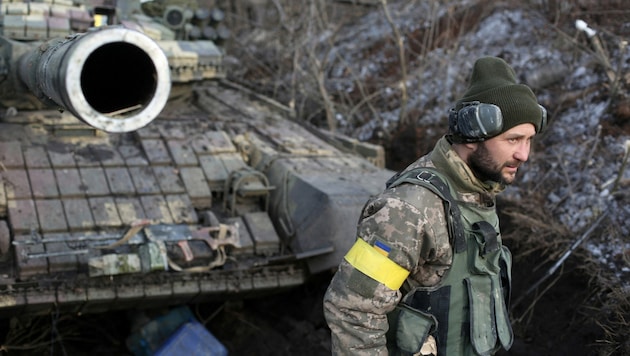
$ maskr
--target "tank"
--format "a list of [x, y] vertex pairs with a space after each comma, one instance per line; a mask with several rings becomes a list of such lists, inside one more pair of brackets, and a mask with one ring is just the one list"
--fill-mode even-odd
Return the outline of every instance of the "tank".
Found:
[[116, 309], [145, 308], [258, 296], [280, 292], [305, 283], [311, 276], [333, 270], [354, 242], [359, 212], [369, 196], [380, 191], [393, 172], [386, 170], [382, 148], [308, 125], [297, 119], [291, 108], [226, 79], [224, 43], [230, 36], [220, 9], [207, 9], [183, 0], [146, 2], [120, 1], [116, 4], [65, 2], [2, 2], [0, 114], [0, 314], [95, 313]]

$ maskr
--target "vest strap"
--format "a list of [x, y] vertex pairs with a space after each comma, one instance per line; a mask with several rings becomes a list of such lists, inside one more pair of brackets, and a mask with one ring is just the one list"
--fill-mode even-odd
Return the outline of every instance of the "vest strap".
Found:
[[410, 272], [400, 266], [377, 250], [372, 246], [360, 238], [359, 238], [345, 256], [345, 260], [356, 269], [369, 277], [393, 290], [398, 290], [402, 285], [408, 276]]
[[473, 224], [472, 227], [473, 230], [479, 232], [483, 237], [483, 249], [480, 253], [484, 256], [500, 249], [500, 246], [497, 239], [497, 232], [491, 224], [486, 221], [480, 221]]
[[389, 179], [385, 187], [392, 188], [406, 182], [422, 186], [430, 190], [441, 198], [445, 203], [445, 208], [446, 218], [448, 222], [449, 233], [451, 237], [455, 253], [459, 253], [466, 251], [467, 245], [462, 220], [462, 214], [455, 198], [451, 193], [450, 188], [438, 174], [437, 170], [427, 167], [421, 167], [406, 171], [400, 172]]

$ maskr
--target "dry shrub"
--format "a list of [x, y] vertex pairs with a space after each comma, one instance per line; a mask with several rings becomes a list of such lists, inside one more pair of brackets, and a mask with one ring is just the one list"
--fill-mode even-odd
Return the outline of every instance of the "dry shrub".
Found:
[[[548, 310], [541, 303], [559, 303], [556, 308], [566, 308], [574, 310], [572, 319], [566, 321], [566, 333], [584, 333], [590, 337], [595, 333], [597, 337], [589, 338], [592, 349], [598, 355], [630, 355], [630, 301], [627, 290], [623, 289], [613, 271], [594, 258], [589, 250], [580, 245], [569, 256], [558, 269], [551, 271], [553, 267], [579, 238], [583, 237], [583, 233], [577, 234], [572, 232], [564, 225], [558, 222], [553, 213], [546, 209], [545, 199], [547, 192], [543, 189], [563, 182], [542, 182], [538, 186], [538, 191], [518, 200], [501, 199], [499, 207], [503, 238], [514, 254], [514, 274], [522, 280], [515, 280], [512, 309], [516, 333], [528, 334], [528, 329], [540, 327], [540, 321], [535, 321], [534, 313], [541, 313], [537, 309]], [[614, 227], [606, 219], [584, 239], [605, 241], [607, 235], [614, 234]], [[576, 287], [573, 279], [581, 279], [580, 286]], [[539, 315], [535, 318], [544, 320], [546, 316]], [[546, 294], [554, 294], [547, 301]]]
[[598, 263], [590, 263], [591, 268], [584, 270], [590, 278], [590, 284], [595, 292], [592, 299], [588, 307], [590, 311], [590, 321], [600, 327], [603, 332], [603, 336], [601, 340], [596, 340], [596, 346], [598, 351], [598, 355], [630, 355], [630, 298], [628, 298], [629, 291], [619, 287], [619, 283], [615, 282], [609, 269], [598, 268]]

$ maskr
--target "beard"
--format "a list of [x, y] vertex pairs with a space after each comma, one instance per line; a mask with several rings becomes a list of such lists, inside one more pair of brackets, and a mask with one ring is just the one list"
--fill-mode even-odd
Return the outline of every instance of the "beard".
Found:
[[477, 149], [469, 156], [468, 163], [469, 166], [476, 177], [483, 181], [492, 181], [507, 185], [511, 184], [514, 180], [514, 175], [510, 174], [505, 176], [502, 174], [502, 170], [505, 166], [512, 165], [518, 165], [518, 163], [508, 162], [502, 164], [494, 161], [484, 142], [478, 144]]

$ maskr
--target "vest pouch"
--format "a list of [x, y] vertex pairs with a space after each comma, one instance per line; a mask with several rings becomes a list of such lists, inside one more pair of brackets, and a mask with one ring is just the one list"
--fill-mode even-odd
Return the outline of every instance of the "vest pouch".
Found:
[[497, 344], [497, 337], [495, 309], [495, 298], [492, 286], [491, 279], [486, 276], [478, 275], [472, 275], [465, 279], [468, 292], [470, 320], [470, 335], [471, 343], [476, 353], [480, 355], [491, 355]]
[[488, 239], [492, 239], [496, 233], [492, 230], [486, 229], [484, 234], [483, 229], [473, 229], [473, 233], [468, 246], [468, 261], [471, 275], [465, 279], [468, 292], [470, 311], [470, 333], [471, 343], [476, 352], [481, 355], [487, 355], [497, 350], [499, 344], [507, 350], [511, 347], [513, 340], [513, 332], [509, 318], [508, 305], [511, 286], [511, 267], [512, 257], [508, 248], [500, 245], [496, 248], [487, 248]]
[[510, 321], [505, 299], [502, 293], [502, 289], [499, 285], [501, 282], [499, 276], [492, 278], [485, 276], [477, 276], [473, 275], [465, 279], [468, 291], [470, 311], [470, 333], [471, 343], [476, 352], [481, 355], [489, 355], [498, 350], [499, 347], [496, 341], [506, 350], [510, 349], [513, 341], [513, 332]]
[[394, 310], [387, 315], [389, 324], [389, 330], [387, 334], [387, 345], [390, 355], [412, 355], [418, 353], [429, 334], [433, 332], [437, 326], [437, 320], [430, 314], [422, 312], [403, 303], [399, 303]]

